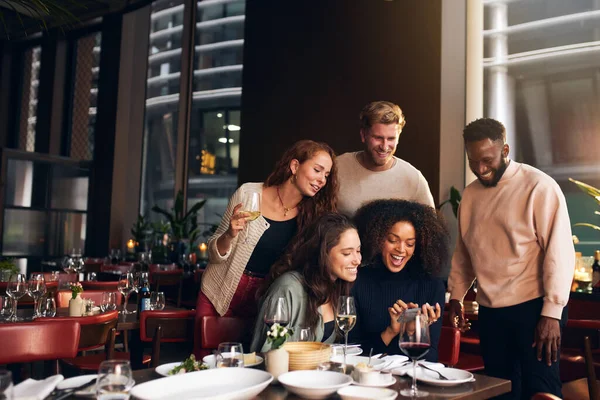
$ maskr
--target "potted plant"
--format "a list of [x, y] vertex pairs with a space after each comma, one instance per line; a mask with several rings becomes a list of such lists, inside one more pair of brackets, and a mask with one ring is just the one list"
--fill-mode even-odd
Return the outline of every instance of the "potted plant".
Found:
[[69, 301], [69, 316], [82, 316], [84, 311], [84, 302], [81, 296], [82, 291], [83, 293], [83, 288], [80, 282], [70, 283], [69, 287], [71, 291], [72, 297]]
[[273, 382], [276, 382], [279, 375], [288, 372], [289, 366], [289, 354], [282, 346], [293, 334], [293, 330], [280, 325], [279, 323], [274, 323], [267, 332], [267, 344], [271, 344], [271, 349], [265, 355], [265, 362], [266, 370], [273, 375]]
[[0, 260], [0, 282], [8, 282], [11, 275], [19, 273], [19, 271], [15, 264], [14, 260], [10, 258], [5, 258], [7, 259]]
[[[585, 183], [569, 178], [569, 180], [577, 185], [582, 191], [591, 196], [595, 199], [600, 207], [600, 189], [594, 187]], [[591, 228], [600, 231], [600, 226], [594, 224], [581, 222], [573, 225], [576, 226], [583, 226]], [[600, 215], [600, 211], [595, 211], [594, 214]]]
[[151, 222], [143, 215], [141, 213], [131, 229], [131, 233], [133, 238], [135, 242], [136, 249], [136, 253], [146, 251], [150, 244], [151, 239], [153, 234], [153, 230]]

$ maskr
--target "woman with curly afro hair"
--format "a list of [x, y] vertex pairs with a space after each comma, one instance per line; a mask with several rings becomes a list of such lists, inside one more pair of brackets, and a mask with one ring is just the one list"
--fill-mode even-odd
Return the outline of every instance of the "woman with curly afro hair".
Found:
[[443, 281], [437, 277], [438, 273], [449, 261], [449, 233], [443, 221], [431, 207], [408, 201], [391, 199], [374, 201], [362, 206], [354, 217], [362, 244], [363, 261], [368, 265], [359, 269], [358, 277], [352, 291], [355, 299], [357, 311], [357, 323], [351, 334], [352, 340], [361, 343], [363, 349], [373, 348], [376, 353], [400, 354], [397, 339], [400, 328], [398, 318], [406, 309], [419, 307], [429, 316], [431, 347], [425, 358], [430, 361], [437, 361], [438, 355], [437, 348], [441, 330], [441, 308], [444, 304], [445, 288]]

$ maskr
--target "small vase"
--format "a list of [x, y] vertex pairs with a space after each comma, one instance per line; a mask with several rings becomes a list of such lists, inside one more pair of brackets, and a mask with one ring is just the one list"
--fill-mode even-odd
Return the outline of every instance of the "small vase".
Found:
[[273, 383], [277, 383], [278, 376], [289, 371], [289, 353], [283, 348], [273, 350], [269, 351], [265, 354], [265, 364], [267, 372], [273, 375]]
[[81, 316], [83, 315], [84, 305], [83, 299], [81, 297], [79, 292], [73, 300], [73, 298], [69, 300], [69, 316]]

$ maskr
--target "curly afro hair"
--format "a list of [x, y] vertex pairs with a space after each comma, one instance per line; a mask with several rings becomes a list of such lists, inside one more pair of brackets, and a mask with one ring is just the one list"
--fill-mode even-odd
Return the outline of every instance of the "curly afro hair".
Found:
[[416, 235], [416, 241], [415, 252], [408, 262], [406, 267], [413, 277], [426, 275], [435, 276], [449, 263], [450, 250], [449, 246], [450, 238], [448, 230], [441, 216], [438, 216], [433, 208], [417, 203], [404, 200], [389, 199], [387, 200], [376, 200], [362, 206], [355, 215], [355, 222], [360, 236], [363, 256], [363, 261], [370, 264], [377, 260], [381, 254], [383, 244], [390, 229], [398, 222], [408, 222], [413, 225]]

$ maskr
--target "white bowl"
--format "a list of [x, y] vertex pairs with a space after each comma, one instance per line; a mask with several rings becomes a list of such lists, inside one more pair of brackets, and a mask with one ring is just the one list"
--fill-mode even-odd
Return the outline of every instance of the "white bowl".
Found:
[[273, 379], [272, 375], [264, 371], [248, 368], [219, 368], [187, 373], [154, 380], [133, 387], [130, 392], [131, 397], [140, 400], [184, 399], [243, 400], [253, 399], [266, 388]]
[[378, 388], [374, 388], [358, 386], [348, 386], [337, 391], [338, 395], [344, 400], [369, 400], [373, 399], [384, 400], [393, 400], [397, 397], [398, 393], [397, 391], [390, 389]]
[[340, 388], [350, 385], [353, 381], [350, 376], [338, 372], [326, 371], [307, 370], [303, 371], [294, 371], [283, 374], [278, 377], [278, 381], [289, 391], [303, 398], [312, 399], [323, 399], [336, 392]]

